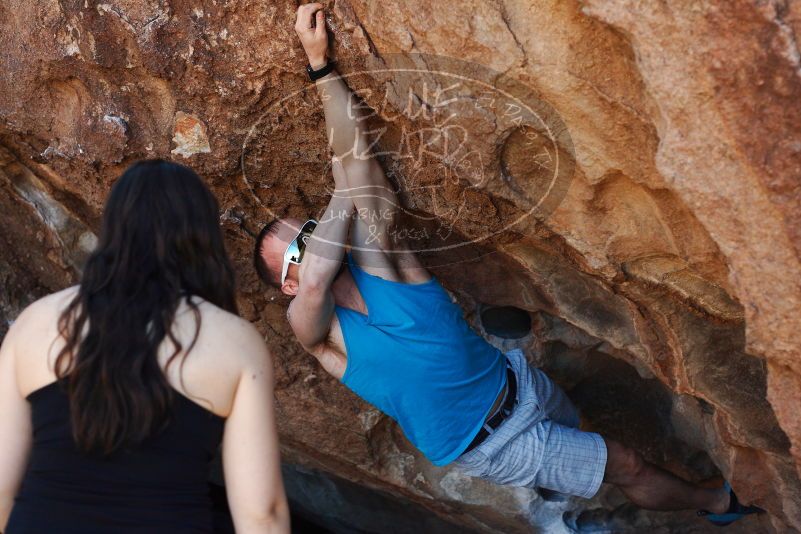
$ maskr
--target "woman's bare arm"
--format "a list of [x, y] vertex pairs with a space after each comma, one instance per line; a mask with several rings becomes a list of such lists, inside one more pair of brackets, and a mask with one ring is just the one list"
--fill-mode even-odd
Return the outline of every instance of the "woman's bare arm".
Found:
[[249, 324], [241, 334], [240, 355], [244, 361], [231, 412], [226, 422], [223, 443], [223, 464], [229, 504], [237, 534], [289, 533], [289, 510], [282, 479], [278, 435], [274, 411], [274, 388], [272, 359], [263, 338], [255, 328]]
[[30, 408], [28, 403], [21, 393], [18, 385], [15, 346], [20, 338], [25, 322], [29, 319], [28, 314], [23, 313], [7, 334], [0, 349], [0, 437], [0, 499], [0, 532], [5, 530], [14, 500], [24, 475], [32, 442], [32, 428]]

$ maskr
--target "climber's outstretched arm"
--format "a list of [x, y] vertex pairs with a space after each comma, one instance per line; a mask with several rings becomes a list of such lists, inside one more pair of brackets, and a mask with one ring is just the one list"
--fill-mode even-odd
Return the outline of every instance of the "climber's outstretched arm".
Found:
[[[335, 70], [316, 82], [323, 105], [329, 142], [334, 152], [341, 160], [347, 175], [348, 188], [358, 215], [351, 237], [354, 259], [366, 270], [381, 277], [399, 281], [418, 282], [427, 280], [430, 276], [412, 253], [391, 236], [399, 211], [399, 201], [394, 190], [372, 150], [372, 141], [368, 132], [364, 104], [347, 86]], [[295, 29], [299, 36], [312, 68], [318, 69], [327, 64], [328, 38], [321, 4], [306, 4], [299, 7]]]
[[[317, 81], [316, 85], [323, 104], [328, 140], [336, 156], [342, 161], [357, 209], [369, 208], [375, 212], [385, 210], [394, 214], [397, 201], [396, 196], [371, 148], [371, 141], [367, 126], [364, 104], [347, 86], [337, 72], [333, 71]], [[312, 68], [320, 68], [327, 63], [328, 38], [321, 4], [302, 4], [298, 9], [296, 28]], [[388, 226], [391, 218], [385, 218], [375, 223], [381, 226]]]
[[[359, 215], [358, 219], [365, 228], [371, 228], [375, 243], [373, 247], [391, 251], [394, 247], [388, 232], [392, 227], [398, 212], [398, 200], [394, 188], [389, 182], [379, 162], [373, 152], [363, 103], [347, 86], [334, 70], [332, 73], [316, 82], [323, 105], [329, 142], [336, 155], [340, 158], [347, 173], [350, 192]], [[360, 242], [359, 246], [366, 245]]]
[[346, 186], [344, 169], [335, 158], [332, 164], [336, 189], [325, 211], [307, 244], [298, 275], [300, 281], [297, 295], [293, 300], [288, 311], [289, 321], [300, 343], [313, 354], [319, 346], [326, 341], [334, 312], [334, 301], [332, 285], [342, 266], [344, 253], [354, 208], [349, 196], [340, 190]]

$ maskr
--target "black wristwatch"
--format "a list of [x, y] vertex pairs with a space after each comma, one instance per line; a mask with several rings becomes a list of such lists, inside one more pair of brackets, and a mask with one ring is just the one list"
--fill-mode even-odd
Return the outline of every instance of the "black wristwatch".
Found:
[[315, 81], [327, 75], [334, 69], [335, 65], [334, 61], [328, 61], [324, 66], [316, 70], [313, 69], [310, 64], [307, 64], [306, 70], [308, 74], [311, 81]]

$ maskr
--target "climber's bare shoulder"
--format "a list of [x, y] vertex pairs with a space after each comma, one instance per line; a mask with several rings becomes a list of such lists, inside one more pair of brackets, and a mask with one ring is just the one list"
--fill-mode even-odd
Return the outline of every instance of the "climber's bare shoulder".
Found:
[[[339, 380], [343, 378], [347, 365], [347, 353], [343, 335], [339, 321], [335, 313], [332, 315], [327, 334], [324, 340], [316, 344], [303, 347], [307, 352], [315, 357], [326, 372]], [[292, 327], [297, 337], [296, 327], [293, 320], [291, 303], [287, 311], [287, 316]]]

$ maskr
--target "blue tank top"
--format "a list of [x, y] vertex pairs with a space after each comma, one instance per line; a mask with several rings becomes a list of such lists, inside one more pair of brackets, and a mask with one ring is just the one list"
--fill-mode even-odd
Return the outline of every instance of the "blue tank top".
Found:
[[341, 381], [362, 398], [395, 420], [412, 443], [435, 465], [445, 465], [456, 459], [467, 447], [478, 432], [506, 381], [504, 355], [475, 333], [464, 320], [462, 312], [435, 278], [421, 284], [408, 284], [386, 280], [363, 271], [348, 253], [347, 259], [350, 271], [367, 307], [368, 315], [337, 305], [336, 312], [343, 334], [347, 352], [347, 367]]

